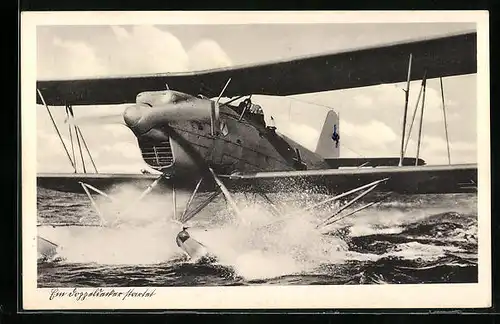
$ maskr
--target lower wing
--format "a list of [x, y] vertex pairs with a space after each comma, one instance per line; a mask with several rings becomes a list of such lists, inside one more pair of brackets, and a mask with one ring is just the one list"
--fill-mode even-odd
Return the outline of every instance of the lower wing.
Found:
[[[371, 182], [388, 178], [385, 183], [377, 186], [376, 191], [389, 191], [398, 193], [417, 194], [454, 193], [477, 192], [477, 164], [464, 164], [460, 165], [383, 167], [343, 169], [332, 169], [297, 171], [264, 172], [224, 175], [218, 175], [230, 191], [248, 191], [259, 190], [263, 192], [279, 192], [302, 191], [313, 188], [317, 193], [340, 193]], [[114, 187], [128, 184], [145, 188], [159, 177], [155, 174], [37, 174], [37, 186], [48, 189], [70, 192], [84, 192], [80, 183], [91, 185], [101, 190], [108, 190]], [[176, 188], [192, 190], [194, 186], [192, 182], [181, 179], [177, 181], [166, 179], [161, 179], [159, 188], [171, 187], [174, 183]], [[200, 187], [200, 191], [210, 191], [215, 189], [213, 182], [204, 181], [204, 185]]]
[[319, 193], [339, 193], [375, 181], [387, 178], [385, 184], [378, 186], [375, 191], [389, 191], [398, 193], [417, 194], [458, 193], [477, 192], [477, 164], [463, 164], [461, 165], [383, 167], [369, 168], [335, 169], [299, 171], [269, 172], [259, 172], [251, 174], [235, 174], [227, 177], [233, 181], [238, 182], [239, 186], [258, 187], [265, 192], [276, 190], [276, 184], [282, 183], [279, 187], [280, 191], [301, 190], [312, 186]]

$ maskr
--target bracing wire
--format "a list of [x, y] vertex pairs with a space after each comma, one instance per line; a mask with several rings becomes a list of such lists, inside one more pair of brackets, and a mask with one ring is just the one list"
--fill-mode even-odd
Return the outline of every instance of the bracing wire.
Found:
[[422, 101], [420, 119], [419, 129], [418, 138], [417, 149], [416, 156], [415, 165], [418, 165], [418, 161], [420, 152], [421, 141], [422, 135], [422, 130], [424, 115], [425, 100], [426, 90], [426, 81], [424, 81], [423, 86], [423, 90]]
[[450, 150], [448, 133], [447, 122], [446, 112], [445, 105], [445, 101], [443, 85], [442, 77], [440, 77], [440, 85], [441, 91], [442, 107], [443, 113], [444, 127], [446, 139], [447, 149], [448, 164], [451, 164]]
[[418, 109], [423, 90], [425, 79], [426, 81], [426, 73], [425, 73], [423, 78], [419, 93], [417, 97], [417, 98], [414, 111], [412, 116], [412, 120], [409, 128], [408, 135], [407, 134], [404, 150], [404, 155], [406, 155], [407, 149], [411, 135], [416, 116]]
[[44, 106], [45, 106], [53, 125], [60, 140], [68, 158], [72, 166], [75, 170], [76, 173], [76, 168], [75, 164], [72, 159], [62, 137], [48, 106], [46, 103], [44, 98], [39, 89], [37, 89], [37, 91], [39, 95]]

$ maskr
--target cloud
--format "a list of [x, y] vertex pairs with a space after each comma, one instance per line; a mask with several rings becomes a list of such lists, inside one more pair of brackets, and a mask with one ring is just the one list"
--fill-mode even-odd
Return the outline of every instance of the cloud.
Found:
[[369, 96], [362, 94], [361, 94], [354, 96], [354, 98], [353, 99], [357, 106], [363, 108], [373, 108], [374, 104], [374, 99]]
[[[142, 159], [140, 151], [137, 145], [130, 142], [121, 141], [113, 142], [109, 145], [98, 145], [92, 132], [83, 132], [93, 159], [99, 172], [130, 173], [139, 173], [141, 168], [150, 169]], [[71, 173], [74, 171], [57, 134], [48, 132], [41, 130], [37, 130], [37, 166], [38, 172], [50, 172], [63, 173], [67, 172]], [[76, 140], [74, 137], [74, 148], [76, 161], [79, 172], [83, 172], [80, 153]], [[82, 149], [87, 172], [95, 172], [87, 153], [82, 144]], [[71, 143], [64, 129], [60, 129], [61, 133], [69, 153], [72, 157]], [[98, 134], [106, 137], [106, 132], [103, 131]]]
[[[67, 157], [61, 142], [59, 138], [55, 133], [51, 134], [47, 132], [41, 130], [37, 130], [37, 160], [41, 162], [51, 158], [63, 160], [68, 163]], [[68, 144], [68, 140], [63, 137], [64, 142]]]
[[230, 58], [228, 56], [219, 45], [216, 41], [205, 39], [196, 44], [188, 51], [189, 63], [189, 70], [200, 70], [225, 67], [232, 65]]
[[107, 74], [107, 68], [102, 63], [96, 55], [95, 51], [89, 45], [82, 41], [64, 40], [58, 37], [54, 37], [50, 46], [50, 51], [46, 51], [51, 56], [39, 58], [37, 66], [39, 76], [43, 78], [59, 77], [64, 76], [80, 77], [85, 76], [92, 75]]
[[[204, 69], [231, 65], [232, 61], [215, 40], [203, 39], [188, 48], [173, 34], [153, 26], [112, 26], [86, 37], [76, 34], [68, 38], [69, 33], [51, 34], [48, 41], [39, 41], [38, 72], [40, 77], [65, 77], [185, 71], [191, 69]], [[321, 103], [340, 111], [341, 156], [398, 156], [404, 98], [405, 82], [394, 85], [386, 85], [299, 96], [311, 102]], [[474, 161], [476, 144], [468, 141], [476, 135], [475, 101], [476, 95], [464, 90], [474, 88], [476, 83], [475, 77], [445, 78], [445, 94], [451, 146], [452, 161], [465, 160]], [[98, 168], [107, 168], [112, 165], [121, 168], [141, 163], [134, 158], [124, 156], [119, 148], [134, 146], [138, 150], [134, 136], [124, 126], [106, 125], [85, 126], [83, 130], [92, 152], [99, 156], [97, 163]], [[273, 114], [278, 123], [278, 131], [289, 133], [306, 147], [310, 147], [319, 134], [322, 113], [312, 109], [311, 105], [281, 100], [275, 104], [263, 103], [262, 107], [266, 113], [266, 118]], [[440, 163], [446, 158], [439, 80], [428, 80], [427, 86], [421, 155], [429, 162], [436, 160]], [[59, 165], [68, 166], [67, 158], [47, 116], [38, 118], [38, 127], [54, 135], [51, 139], [45, 137], [46, 144], [39, 144], [38, 159], [47, 169], [57, 169]], [[411, 85], [408, 113], [409, 124], [420, 88], [420, 81], [413, 81]], [[418, 113], [409, 147], [410, 152], [415, 152], [415, 140], [418, 130]], [[78, 117], [96, 112], [87, 109], [76, 112]], [[111, 109], [98, 107], [98, 113], [111, 113]], [[104, 140], [108, 150], [100, 150]], [[59, 125], [63, 118], [55, 116]], [[138, 170], [134, 165], [134, 173]]]
[[285, 122], [281, 123], [277, 122], [276, 125], [279, 133], [284, 135], [295, 141], [299, 144], [312, 151], [316, 149], [320, 133], [319, 134], [320, 130], [314, 128], [308, 125], [294, 122]]
[[118, 26], [110, 26], [114, 34], [117, 38], [119, 40], [123, 40], [129, 37], [129, 33], [127, 32], [125, 28]]
[[[115, 172], [138, 173], [140, 169], [135, 167], [139, 164], [147, 168], [143, 161], [134, 136], [125, 126], [117, 125], [85, 125], [79, 126], [99, 172], [109, 169], [109, 165], [121, 165]], [[45, 110], [38, 110], [37, 115], [37, 160], [39, 172], [74, 172], [58, 136]], [[71, 157], [72, 155], [71, 142], [67, 125], [63, 123], [65, 115], [63, 109], [53, 108], [51, 112]], [[75, 133], [73, 133], [73, 147], [78, 168], [82, 172], [81, 159]], [[88, 172], [94, 171], [83, 143], [80, 138], [83, 153]], [[84, 109], [75, 109], [75, 114], [86, 117], [99, 115]]]
[[[339, 128], [341, 136], [341, 155], [345, 157], [373, 157], [390, 156], [394, 157], [399, 156], [400, 140], [400, 135], [396, 133], [389, 127], [385, 124], [379, 121], [373, 121], [368, 123], [358, 124], [342, 120]], [[448, 164], [446, 141], [444, 138], [439, 136], [427, 135], [423, 132], [420, 147], [419, 157], [424, 159], [427, 164]], [[450, 140], [450, 149], [451, 161], [454, 163], [472, 163], [476, 161], [477, 150], [477, 146], [475, 142], [459, 141], [454, 141]], [[416, 157], [417, 145], [416, 131], [414, 136], [410, 139], [405, 156], [412, 157]]]
[[232, 65], [231, 60], [218, 43], [210, 39], [204, 39], [194, 44], [190, 49], [186, 49], [178, 38], [171, 33], [150, 25], [135, 25], [130, 27], [110, 26], [108, 30], [98, 31], [103, 35], [99, 37], [75, 40], [53, 34], [51, 42], [39, 42], [38, 75], [43, 78], [62, 77], [83, 77], [130, 74], [144, 74], [174, 72], [182, 72], [190, 70], [207, 69]]
[[351, 120], [341, 119], [339, 125], [339, 132], [341, 137], [340, 144], [340, 151], [341, 157], [377, 157], [398, 156], [399, 137], [391, 128], [381, 121], [376, 120], [372, 120], [368, 122], [360, 123], [351, 122]]
[[[299, 100], [331, 107], [339, 113], [341, 139], [341, 156], [398, 156], [399, 152], [405, 94], [406, 83], [399, 84], [387, 84], [369, 87], [299, 95], [294, 97]], [[474, 91], [469, 93], [469, 89], [475, 89], [477, 78], [468, 76], [443, 79], [449, 139], [452, 147], [461, 142], [473, 144], [477, 137], [476, 132], [476, 96]], [[430, 136], [438, 138], [445, 143], [445, 133], [439, 79], [431, 79], [427, 84], [423, 125], [423, 138]], [[410, 97], [408, 109], [406, 133], [408, 132], [420, 88], [421, 82], [415, 81], [410, 84]], [[476, 158], [474, 150], [467, 152], [461, 150], [459, 145], [457, 149], [451, 149], [452, 159], [456, 156], [464, 161], [474, 162]], [[421, 150], [421, 156], [430, 162], [434, 159], [434, 155], [441, 156], [443, 152], [447, 163], [445, 144], [444, 151], [437, 151]], [[417, 138], [420, 118], [420, 109], [418, 108], [411, 132], [413, 142]], [[299, 108], [300, 103], [296, 102], [296, 109], [309, 110], [306, 104]], [[409, 148], [414, 156], [416, 144], [410, 144]], [[437, 163], [443, 163], [443, 158], [439, 157]], [[381, 123], [372, 123], [374, 120]]]
[[395, 141], [399, 138], [392, 129], [382, 122], [377, 120], [372, 120], [371, 122], [363, 124], [358, 124], [356, 125], [345, 120], [340, 122], [339, 131], [348, 136], [352, 138], [366, 142], [370, 145], [384, 145]]
[[[375, 117], [391, 118], [393, 122], [387, 125], [391, 127], [397, 125], [402, 117], [404, 109], [406, 84], [401, 83], [397, 84], [385, 84], [369, 87], [350, 89], [314, 94], [306, 94], [301, 96], [304, 98], [311, 98], [311, 101], [324, 104], [332, 107], [350, 116], [361, 113], [368, 119]], [[424, 123], [443, 123], [442, 101], [439, 89], [439, 80], [428, 80], [425, 94], [424, 117]], [[410, 123], [419, 96], [421, 83], [420, 81], [413, 81], [410, 85], [410, 89], [408, 107], [408, 118]], [[447, 117], [452, 118], [457, 114], [456, 106], [457, 102], [445, 96], [445, 103], [447, 110]], [[416, 120], [420, 119], [420, 110], [423, 97], [421, 93], [417, 110]]]
[[141, 152], [137, 144], [128, 142], [117, 142], [110, 145], [104, 145], [99, 147], [99, 151], [104, 152], [111, 157], [115, 157], [119, 156], [120, 158], [124, 158], [128, 160], [140, 160]]
[[[135, 26], [111, 26], [106, 30], [101, 30], [99, 35], [77, 40], [63, 35], [52, 35], [51, 42], [39, 41], [38, 74], [40, 78], [80, 77], [132, 74], [141, 74], [186, 71], [190, 69], [205, 69], [232, 65], [231, 60], [217, 42], [209, 39], [203, 39], [187, 50], [176, 36], [154, 26], [139, 25]], [[126, 106], [101, 106], [95, 107], [75, 108], [76, 121], [80, 126], [99, 171], [120, 172], [138, 172], [140, 168], [148, 168], [143, 161], [135, 138], [129, 129], [116, 123], [123, 122], [122, 113]], [[73, 171], [55, 131], [44, 110], [37, 113], [38, 159], [37, 157], [39, 172], [69, 172]], [[65, 114], [63, 109], [53, 108], [51, 110], [70, 150], [70, 142], [68, 136], [67, 126], [64, 122]]]
[[[374, 107], [392, 108], [392, 110], [402, 116], [404, 104], [404, 94], [403, 90], [406, 89], [406, 84], [401, 84], [393, 85], [385, 84], [374, 88], [375, 92], [372, 96]], [[430, 123], [443, 122], [442, 100], [440, 92], [429, 85], [435, 85], [436, 81], [439, 82], [439, 80], [428, 80], [425, 92], [424, 113], [424, 121]], [[408, 118], [411, 119], [417, 105], [417, 101], [419, 98], [417, 110], [416, 121], [420, 118], [421, 107], [424, 99], [424, 94], [421, 90], [421, 81], [415, 81], [410, 83], [410, 88], [408, 106]], [[445, 97], [445, 107], [449, 107], [457, 106], [455, 102]], [[448, 111], [448, 115], [454, 114], [454, 111]]]
[[[421, 139], [420, 154], [419, 156], [425, 160], [429, 164], [447, 164], [448, 162], [446, 141], [443, 138], [435, 136], [429, 136], [424, 134]], [[477, 146], [475, 142], [457, 141], [450, 141], [449, 145], [450, 147], [450, 155], [452, 163], [472, 163], [476, 161], [477, 151]], [[408, 146], [407, 156], [415, 156], [417, 148], [417, 139], [410, 139]]]
[[116, 46], [100, 47], [100, 50], [107, 52], [103, 57], [106, 65], [110, 66], [114, 74], [139, 74], [169, 72], [180, 72], [188, 70], [189, 59], [185, 49], [179, 39], [170, 33], [159, 29], [153, 26], [141, 25], [132, 26], [129, 32], [123, 27], [115, 26], [111, 28], [113, 33], [116, 37]]

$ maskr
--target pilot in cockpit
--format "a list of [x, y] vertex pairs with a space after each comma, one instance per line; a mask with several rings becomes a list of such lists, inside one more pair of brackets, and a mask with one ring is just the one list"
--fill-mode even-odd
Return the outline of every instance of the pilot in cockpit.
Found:
[[262, 109], [260, 105], [256, 104], [250, 103], [250, 108], [249, 108], [251, 113], [255, 114], [262, 115], [264, 114]]
[[248, 98], [240, 102], [240, 105], [239, 103], [238, 107], [241, 111], [241, 112], [245, 111], [246, 112], [249, 108], [249, 107], [251, 104], [250, 98], [249, 100]]
[[252, 103], [250, 99], [248, 98], [247, 98], [239, 104], [239, 109], [241, 109], [244, 116], [245, 116], [255, 122], [265, 127], [266, 126], [264, 118], [264, 113], [262, 108], [260, 105]]

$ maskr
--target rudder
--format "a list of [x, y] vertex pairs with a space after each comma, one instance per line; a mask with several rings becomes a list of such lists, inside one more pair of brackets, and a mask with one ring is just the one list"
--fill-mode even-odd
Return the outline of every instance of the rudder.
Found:
[[340, 142], [339, 119], [338, 115], [334, 110], [329, 110], [326, 116], [318, 141], [315, 152], [324, 158], [338, 158], [340, 155]]

